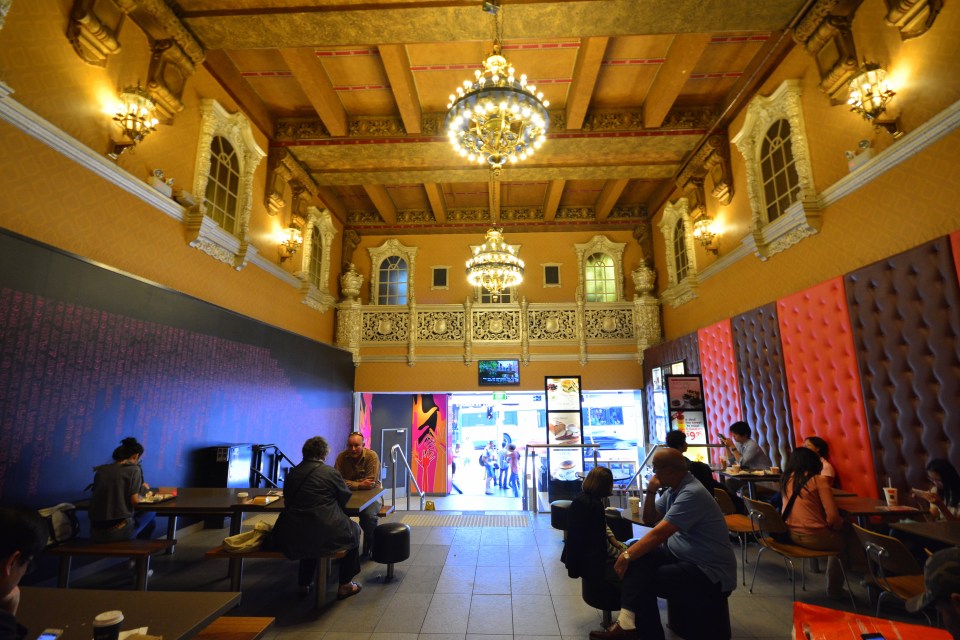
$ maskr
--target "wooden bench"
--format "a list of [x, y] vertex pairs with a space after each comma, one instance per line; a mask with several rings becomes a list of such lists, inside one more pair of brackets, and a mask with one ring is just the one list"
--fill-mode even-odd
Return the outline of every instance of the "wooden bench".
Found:
[[395, 505], [390, 505], [382, 504], [378, 513], [378, 517], [382, 518], [387, 516], [391, 514], [395, 511]]
[[[282, 552], [260, 550], [242, 553], [232, 553], [225, 551], [221, 545], [205, 553], [206, 558], [224, 558], [230, 561], [229, 567], [230, 591], [242, 592], [243, 563], [244, 559], [260, 559], [287, 560]], [[319, 563], [316, 587], [316, 608], [322, 608], [328, 604], [326, 594], [326, 585], [331, 572], [333, 561], [346, 557], [346, 550], [340, 550], [333, 554], [319, 558]]]
[[136, 589], [143, 591], [147, 590], [150, 567], [150, 557], [166, 550], [176, 544], [176, 540], [144, 540], [135, 539], [131, 540], [103, 543], [94, 543], [88, 540], [74, 540], [46, 549], [47, 554], [61, 557], [58, 581], [58, 588], [69, 588], [72, 560], [73, 556], [118, 557], [134, 559], [136, 566]]
[[200, 632], [196, 637], [202, 640], [259, 640], [275, 622], [275, 617], [242, 617], [222, 616], [213, 622]]

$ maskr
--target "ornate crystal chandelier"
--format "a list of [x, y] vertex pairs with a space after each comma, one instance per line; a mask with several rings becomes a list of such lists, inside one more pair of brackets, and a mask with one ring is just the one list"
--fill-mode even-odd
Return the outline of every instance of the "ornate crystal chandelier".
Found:
[[549, 104], [533, 85], [528, 85], [526, 75], [516, 76], [515, 70], [502, 55], [502, 11], [498, 2], [486, 2], [483, 10], [494, 13], [496, 32], [492, 54], [483, 62], [483, 70], [476, 70], [474, 81], [466, 80], [450, 97], [445, 123], [451, 144], [458, 153], [472, 162], [488, 163], [497, 175], [505, 163], [526, 159], [544, 142], [549, 123], [549, 115], [546, 108]]
[[469, 283], [474, 286], [481, 286], [489, 292], [495, 302], [504, 290], [522, 283], [524, 264], [516, 254], [514, 248], [506, 244], [503, 238], [502, 229], [494, 227], [487, 231], [484, 243], [478, 247], [473, 248], [473, 257], [466, 262], [466, 272]]

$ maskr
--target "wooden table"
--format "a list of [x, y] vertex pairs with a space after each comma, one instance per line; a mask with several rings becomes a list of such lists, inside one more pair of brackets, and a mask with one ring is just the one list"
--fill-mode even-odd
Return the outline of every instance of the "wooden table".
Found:
[[838, 488], [832, 488], [832, 492], [835, 497], [857, 497], [856, 493], [846, 490]]
[[887, 518], [920, 515], [920, 510], [915, 507], [905, 506], [888, 507], [884, 500], [854, 496], [852, 497], [836, 497], [836, 503], [841, 514], [854, 517], [860, 526], [866, 526], [870, 516], [879, 516]]
[[748, 493], [751, 499], [755, 499], [754, 490], [755, 483], [768, 482], [779, 484], [782, 476], [779, 472], [775, 474], [765, 471], [761, 474], [755, 474], [752, 472], [728, 473], [726, 470], [717, 472], [721, 477], [733, 479], [746, 484]]
[[146, 626], [150, 635], [163, 636], [164, 640], [186, 640], [196, 635], [211, 623], [240, 602], [240, 593], [212, 591], [184, 592], [154, 592], [76, 589], [65, 590], [49, 588], [21, 587], [21, 600], [16, 620], [29, 628], [28, 638], [35, 638], [46, 628], [61, 628], [64, 632], [60, 640], [90, 640], [92, 619], [99, 613], [110, 610], [120, 610], [124, 613], [123, 631]]
[[952, 521], [936, 521], [934, 522], [903, 522], [891, 523], [891, 528], [900, 531], [921, 537], [937, 541], [952, 546], [960, 546], [960, 522]]
[[[363, 510], [382, 497], [387, 491], [383, 488], [353, 491], [351, 496], [344, 508], [344, 512], [349, 516], [357, 516]], [[281, 498], [268, 504], [257, 504], [251, 499], [237, 502], [231, 506], [232, 511], [238, 515], [231, 519], [231, 523], [241, 523], [243, 513], [278, 513], [284, 510], [285, 501]], [[235, 533], [231, 526], [231, 535], [239, 532], [239, 526]]]

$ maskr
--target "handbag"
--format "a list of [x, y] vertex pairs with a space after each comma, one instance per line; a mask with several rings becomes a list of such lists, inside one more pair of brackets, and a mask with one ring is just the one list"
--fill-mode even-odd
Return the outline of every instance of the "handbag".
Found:
[[80, 531], [80, 525], [76, 513], [75, 505], [68, 503], [61, 503], [52, 507], [41, 509], [37, 511], [47, 524], [48, 534], [47, 547], [52, 547], [77, 538]]
[[247, 553], [260, 550], [263, 545], [265, 540], [271, 533], [273, 526], [265, 522], [257, 522], [252, 530], [242, 533], [227, 537], [223, 539], [223, 551], [230, 553]]

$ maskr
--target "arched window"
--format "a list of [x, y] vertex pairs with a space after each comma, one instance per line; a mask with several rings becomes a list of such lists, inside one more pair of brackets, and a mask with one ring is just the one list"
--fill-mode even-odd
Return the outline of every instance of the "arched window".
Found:
[[617, 300], [616, 278], [615, 265], [613, 259], [605, 253], [598, 252], [587, 256], [584, 267], [585, 302], [613, 302]]
[[378, 270], [379, 274], [378, 295], [377, 303], [384, 305], [402, 305], [407, 304], [408, 276], [407, 262], [399, 256], [388, 256], [381, 262]]
[[689, 261], [687, 251], [684, 220], [683, 217], [678, 217], [674, 226], [673, 243], [676, 278], [678, 282], [682, 281], [687, 275], [689, 270]]
[[323, 243], [320, 230], [317, 226], [313, 226], [311, 231], [309, 261], [308, 267], [309, 277], [311, 284], [319, 289], [325, 289], [325, 283], [321, 279], [321, 275], [323, 271]]
[[788, 120], [780, 119], [769, 128], [762, 143], [760, 153], [760, 165], [767, 222], [772, 222], [782, 215], [795, 200], [799, 191], [799, 179], [796, 169], [791, 140], [791, 128]]
[[240, 177], [239, 168], [239, 161], [233, 145], [225, 138], [221, 136], [214, 136], [211, 142], [210, 164], [205, 196], [208, 215], [221, 227], [229, 233], [236, 235], [237, 227], [237, 215]]

